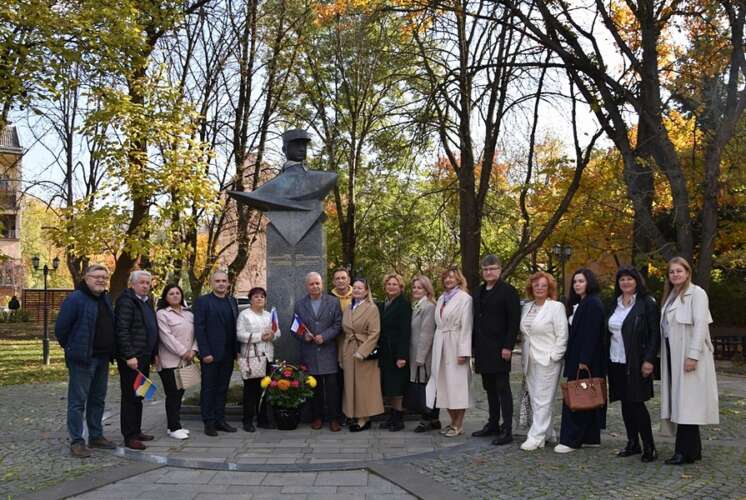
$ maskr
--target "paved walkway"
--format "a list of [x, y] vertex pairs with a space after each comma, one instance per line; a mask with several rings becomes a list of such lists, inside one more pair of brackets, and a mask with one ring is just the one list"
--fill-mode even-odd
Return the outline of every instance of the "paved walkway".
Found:
[[[720, 375], [721, 425], [703, 428], [704, 461], [684, 467], [665, 466], [662, 461], [644, 465], [635, 457], [621, 460], [613, 455], [625, 440], [618, 404], [611, 405], [602, 447], [564, 455], [555, 454], [548, 448], [527, 454], [518, 448], [521, 439], [506, 447], [491, 447], [489, 440], [466, 437], [447, 439], [434, 432], [423, 435], [410, 432], [417, 422], [407, 422], [407, 430], [395, 434], [379, 429], [359, 434], [313, 431], [305, 424], [295, 431], [260, 430], [256, 433], [221, 434], [217, 439], [204, 436], [197, 420], [183, 422], [193, 430], [191, 439], [181, 442], [166, 438], [162, 400], [146, 404], [144, 429], [159, 438], [143, 453], [120, 449], [114, 453], [97, 450], [91, 460], [70, 459], [65, 426], [65, 383], [0, 388], [0, 485], [0, 494], [10, 497], [38, 492], [29, 498], [237, 498], [328, 499], [415, 498], [506, 498], [568, 495], [590, 497], [690, 497], [745, 498], [746, 467], [746, 378]], [[106, 435], [120, 441], [118, 412], [119, 388], [112, 380], [107, 403]], [[486, 417], [484, 395], [475, 376], [476, 407], [467, 413], [467, 432], [480, 427]], [[672, 439], [656, 435], [661, 459], [672, 453]], [[513, 373], [514, 396], [517, 402], [520, 375]], [[658, 412], [658, 398], [649, 403], [652, 416]], [[559, 427], [559, 411], [555, 412], [555, 427]]]

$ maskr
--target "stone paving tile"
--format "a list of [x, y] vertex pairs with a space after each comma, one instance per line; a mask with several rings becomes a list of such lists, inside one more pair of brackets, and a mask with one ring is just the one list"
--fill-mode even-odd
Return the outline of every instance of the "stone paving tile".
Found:
[[258, 472], [245, 472], [237, 471], [233, 472], [217, 471], [210, 481], [210, 484], [242, 485], [260, 485], [268, 473]]
[[369, 473], [363, 470], [359, 471], [322, 472], [317, 473], [316, 480], [314, 484], [318, 486], [326, 485], [345, 486], [367, 486]]
[[314, 484], [317, 474], [318, 473], [271, 473], [267, 475], [262, 483], [263, 486], [278, 486], [299, 485], [301, 486]]

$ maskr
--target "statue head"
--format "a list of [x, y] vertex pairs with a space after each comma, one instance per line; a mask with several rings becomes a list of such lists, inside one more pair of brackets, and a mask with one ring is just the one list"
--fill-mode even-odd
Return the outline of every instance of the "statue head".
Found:
[[292, 129], [282, 133], [283, 145], [282, 149], [286, 156], [287, 160], [291, 161], [300, 162], [304, 161], [306, 157], [308, 145], [310, 143], [311, 139], [310, 135], [303, 129]]

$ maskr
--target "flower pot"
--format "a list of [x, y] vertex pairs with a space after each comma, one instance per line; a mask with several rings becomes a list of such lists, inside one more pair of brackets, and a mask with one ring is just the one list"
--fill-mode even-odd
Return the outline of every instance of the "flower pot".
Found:
[[299, 408], [279, 408], [275, 407], [273, 410], [274, 418], [277, 429], [282, 430], [294, 430], [297, 428], [300, 418], [300, 412]]

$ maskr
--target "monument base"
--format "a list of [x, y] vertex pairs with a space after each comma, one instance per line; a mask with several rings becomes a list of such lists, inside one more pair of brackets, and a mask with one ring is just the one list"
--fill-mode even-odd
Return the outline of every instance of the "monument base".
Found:
[[306, 295], [305, 278], [309, 272], [317, 272], [325, 278], [326, 270], [326, 241], [322, 215], [295, 246], [291, 246], [280, 234], [270, 221], [267, 227], [267, 308], [275, 307], [278, 314], [282, 335], [275, 343], [275, 358], [295, 363], [299, 362], [300, 342], [291, 335], [290, 328], [293, 317], [293, 312], [296, 301]]

